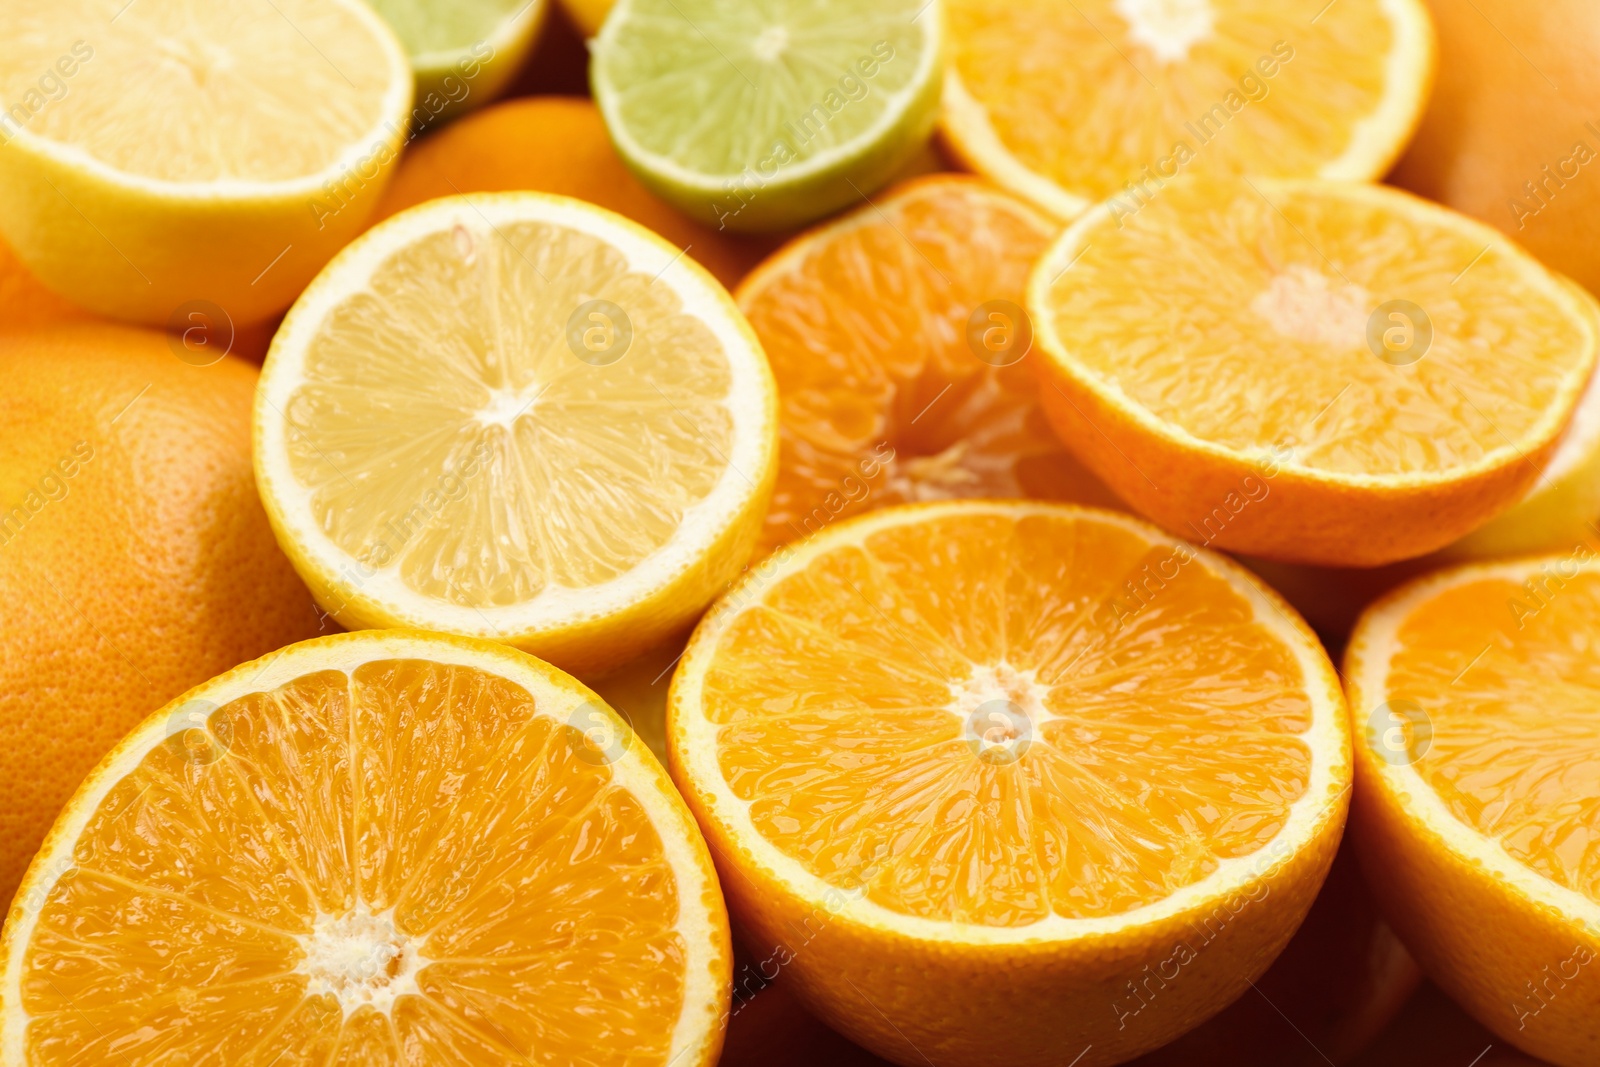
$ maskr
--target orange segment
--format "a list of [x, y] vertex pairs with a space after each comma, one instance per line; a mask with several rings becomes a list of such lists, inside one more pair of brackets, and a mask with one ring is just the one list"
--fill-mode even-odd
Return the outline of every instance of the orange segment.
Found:
[[1420, 117], [1434, 69], [1433, 34], [1425, 8], [1415, 0], [1095, 0], [1064, 5], [1048, 0], [953, 0], [946, 6], [951, 30], [943, 122], [944, 139], [969, 166], [1067, 219], [1112, 196], [1134, 211], [1180, 174], [1247, 174], [1368, 180], [1380, 177], [1399, 154]]
[[[1104, 990], [1123, 990], [1156, 945], [1170, 953], [1176, 923], [1194, 932], [1229, 895], [1273, 885], [1274, 903], [1230, 922], [1229, 949], [1214, 949], [1193, 965], [1208, 972], [1235, 949], [1268, 961], [1293, 931], [1333, 856], [1349, 777], [1343, 708], [1330, 665], [1306, 627], [1239, 568], [1113, 513], [1051, 504], [965, 502], [885, 509], [833, 527], [755, 569], [699, 626], [672, 684], [668, 736], [674, 774], [724, 862], [736, 872], [727, 889], [753, 945], [789, 944], [808, 911], [825, 903], [832, 917], [790, 964], [807, 1002], [843, 1033], [886, 1056], [904, 1042], [861, 1002], [877, 1004], [914, 1045], [941, 1049], [941, 1063], [1053, 1063], [1093, 1041], [1084, 1063], [1113, 1063], [1153, 1047], [1226, 1004], [1254, 964], [1218, 971], [1124, 1027], [1104, 1003]], [[1045, 1020], [1028, 1006], [1062, 1005]], [[916, 970], [915, 990], [892, 976]], [[882, 968], [857, 961], [870, 947]]]
[[1521, 1049], [1563, 1067], [1595, 1062], [1600, 1045], [1593, 1023], [1600, 1010], [1600, 981], [1589, 966], [1600, 953], [1600, 770], [1594, 754], [1600, 745], [1600, 674], [1592, 650], [1600, 640], [1600, 556], [1582, 544], [1566, 554], [1444, 570], [1403, 587], [1367, 610], [1351, 640], [1346, 672], [1358, 725], [1359, 836], [1366, 861], [1385, 875], [1375, 886], [1393, 926], [1431, 977], [1490, 1029]]
[[[1464, 534], [1516, 500], [1534, 479], [1576, 406], [1595, 360], [1596, 321], [1568, 287], [1493, 230], [1404, 195], [1368, 185], [1247, 180], [1181, 182], [1131, 218], [1106, 204], [1081, 218], [1046, 255], [1032, 277], [1029, 301], [1044, 352], [1045, 402], [1066, 442], [1137, 508], [1171, 528], [1234, 549], [1303, 562], [1369, 566], [1433, 550]], [[1226, 504], [1220, 520], [1203, 529], [1206, 519]], [[1227, 500], [1252, 496], [1250, 507]]]
[[362, 1064], [707, 1063], [714, 1061], [729, 958], [717, 891], [699, 839], [654, 761], [592, 744], [577, 715], [609, 713], [584, 688], [538, 661], [494, 646], [386, 632], [311, 641], [215, 680], [141, 726], [85, 783], [30, 872], [6, 933], [5, 1040], [32, 1064], [189, 1062]]
[[750, 276], [735, 294], [772, 363], [780, 394], [780, 473], [762, 540], [768, 548], [814, 531], [839, 518], [895, 503], [974, 497], [1028, 497], [1110, 505], [1116, 500], [1058, 441], [1038, 404], [1020, 307], [1029, 271], [1058, 227], [1015, 196], [969, 178], [931, 177], [906, 182], [850, 215], [811, 230], [784, 247]]

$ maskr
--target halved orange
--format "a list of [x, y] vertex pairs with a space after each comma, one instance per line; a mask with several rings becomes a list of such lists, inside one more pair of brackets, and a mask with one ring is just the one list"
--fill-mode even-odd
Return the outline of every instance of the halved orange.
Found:
[[1430, 977], [1501, 1039], [1561, 1067], [1600, 1063], [1600, 695], [1600, 551], [1582, 544], [1566, 554], [1452, 568], [1407, 584], [1369, 609], [1356, 628], [1346, 658], [1346, 679], [1355, 722], [1358, 793], [1354, 831], [1388, 920]]
[[1107, 197], [1116, 197], [1134, 211], [1180, 174], [1227, 174], [1369, 180], [1381, 177], [1402, 151], [1421, 116], [1432, 80], [1435, 48], [1431, 22], [1420, 0], [1078, 0], [948, 0], [949, 40], [942, 127], [945, 142], [967, 165], [1068, 220]]
[[667, 710], [670, 768], [710, 842], [733, 913], [753, 954], [778, 961], [807, 1007], [855, 1041], [903, 1065], [931, 1059], [941, 1065], [1111, 1065], [1158, 1046], [1222, 1008], [1263, 971], [1303, 918], [1335, 855], [1350, 785], [1348, 726], [1337, 677], [1309, 628], [1243, 569], [1118, 513], [1052, 503], [962, 501], [888, 508], [849, 520], [772, 554], [702, 620], [674, 677]]
[[712, 1065], [720, 1049], [731, 962], [725, 911], [704, 844], [666, 776], [593, 692], [550, 666], [501, 645], [391, 630], [338, 635], [292, 646], [199, 686], [144, 722], [87, 777], [43, 845], [13, 903], [0, 947], [0, 1062], [7, 1064], [183, 1064], [455, 1067], [514, 1063]]
[[1116, 499], [1063, 448], [1039, 405], [1030, 363], [1031, 330], [1021, 309], [1028, 273], [1059, 227], [1024, 201], [992, 185], [965, 177], [933, 176], [905, 182], [859, 210], [809, 231], [792, 241], [751, 274], [734, 294], [771, 360], [781, 403], [779, 477], [761, 540], [767, 548], [815, 531], [839, 518], [895, 503], [974, 497], [1031, 497], [1110, 505]]
[[1361, 184], [1242, 179], [1175, 183], [1135, 216], [1120, 216], [1113, 203], [1086, 213], [1042, 259], [1030, 281], [1029, 308], [1042, 349], [1043, 401], [1066, 444], [1136, 509], [1190, 540], [1290, 562], [1369, 567], [1432, 551], [1468, 533], [1519, 499], [1538, 477], [1574, 411], [1596, 361], [1597, 321], [1568, 285], [1491, 228], [1395, 190]]

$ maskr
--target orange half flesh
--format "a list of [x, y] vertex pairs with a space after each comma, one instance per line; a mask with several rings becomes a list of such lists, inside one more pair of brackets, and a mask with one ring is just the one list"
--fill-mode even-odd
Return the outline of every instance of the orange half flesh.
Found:
[[[1044, 503], [955, 502], [883, 509], [778, 550], [703, 620], [673, 679], [667, 735], [674, 774], [726, 868], [729, 899], [755, 945], [805, 943], [789, 964], [808, 1007], [883, 1056], [905, 1055], [893, 1031], [862, 1005], [874, 1002], [915, 1045], [942, 1049], [951, 1064], [1053, 1062], [1074, 1034], [1096, 1045], [1084, 1063], [1109, 1063], [1151, 1048], [1224, 1005], [1254, 965], [1186, 983], [1183, 991], [1142, 1008], [1132, 992], [1139, 965], [1205, 933], [1214, 907], [1244, 884], [1274, 885], [1272, 903], [1222, 926], [1241, 940], [1200, 954], [1205, 972], [1239, 949], [1269, 960], [1296, 925], [1333, 857], [1349, 774], [1343, 711], [1331, 667], [1303, 624], [1241, 570], [1116, 513]], [[821, 906], [832, 918], [812, 931], [803, 917]], [[881, 964], [851, 963], [868, 949]], [[1047, 1020], [1026, 1005], [1052, 1004]]]
[[589, 721], [616, 728], [609, 711], [578, 684], [532, 658], [484, 644], [370, 631], [306, 643], [205, 685], [144, 724], [89, 777], [42, 850], [14, 905], [5, 940], [4, 1062], [34, 1065], [116, 1063], [130, 1067], [174, 1063], [375, 1065], [652, 1064], [714, 1061], [728, 955], [715, 886], [692, 827], [658, 768], [614, 733], [598, 748]]

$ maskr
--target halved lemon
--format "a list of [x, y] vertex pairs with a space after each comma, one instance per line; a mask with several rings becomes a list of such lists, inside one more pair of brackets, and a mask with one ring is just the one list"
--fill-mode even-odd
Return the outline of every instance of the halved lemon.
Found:
[[705, 845], [666, 776], [593, 692], [550, 666], [501, 645], [415, 633], [371, 632], [311, 640], [242, 666], [195, 689], [145, 721], [92, 771], [59, 817], [13, 902], [0, 948], [0, 1060], [8, 1064], [158, 1063], [408, 1065], [420, 1067], [546, 1062], [713, 1065], [719, 1051], [732, 962], [726, 916]]
[[244, 326], [283, 311], [334, 253], [363, 229], [400, 152], [412, 96], [411, 70], [395, 33], [361, 0], [231, 0], [219, 4], [178, 0], [64, 0], [50, 3], [7, 3], [0, 10], [0, 98], [8, 109], [0, 126], [0, 229], [19, 257], [46, 285], [98, 314], [159, 325], [188, 326], [192, 310]]
[[671, 772], [703, 827], [751, 953], [776, 958], [806, 1004], [845, 1035], [899, 1064], [917, 1062], [918, 1049], [942, 1065], [1107, 1065], [1149, 1051], [1221, 1009], [1261, 973], [1300, 923], [1331, 864], [1344, 821], [1350, 777], [1348, 724], [1336, 674], [1314, 636], [1290, 609], [1241, 568], [1119, 513], [1050, 503], [970, 501], [891, 507], [846, 521], [769, 555], [702, 620], [674, 677], [667, 716]]
[[286, 316], [263, 368], [255, 415], [257, 479], [270, 518], [286, 550], [320, 602], [345, 626], [411, 626], [507, 641], [573, 670], [595, 671], [634, 659], [689, 623], [739, 570], [753, 546], [776, 474], [775, 390], [758, 343], [725, 290], [679, 250], [620, 215], [565, 197], [516, 192], [434, 200], [387, 220], [343, 251]]
[[1404, 586], [1366, 611], [1351, 640], [1345, 670], [1356, 728], [1358, 795], [1353, 831], [1388, 919], [1430, 977], [1499, 1037], [1560, 1067], [1578, 1067], [1600, 1061], [1600, 834], [1600, 662], [1600, 552], [1583, 544], [1565, 554], [1447, 569]]
[[1030, 282], [1029, 307], [1042, 350], [1043, 401], [1059, 432], [1085, 463], [1136, 509], [1190, 540], [1291, 562], [1368, 567], [1426, 553], [1462, 537], [1518, 500], [1536, 482], [1596, 366], [1597, 321], [1569, 287], [1493, 229], [1398, 191], [1361, 184], [1240, 178], [1174, 183], [1138, 214], [1123, 217], [1112, 202], [1083, 215], [1042, 259]]
[[942, 128], [945, 141], [967, 165], [1069, 220], [1109, 197], [1136, 211], [1179, 174], [1243, 174], [1373, 181], [1383, 175], [1403, 150], [1425, 107], [1435, 62], [1434, 36], [1427, 10], [1419, 0], [1092, 0], [1064, 4], [1049, 0], [947, 0], [950, 44]]
[[1032, 331], [1021, 305], [1029, 273], [1059, 227], [1019, 197], [969, 176], [936, 175], [904, 181], [855, 211], [805, 232], [769, 258], [740, 285], [735, 295], [770, 359], [780, 394], [780, 473], [761, 539], [765, 548], [806, 535], [846, 516], [895, 503], [964, 498], [1039, 498], [1115, 506], [1116, 496], [1084, 469], [1055, 435], [1041, 405], [1032, 368]]

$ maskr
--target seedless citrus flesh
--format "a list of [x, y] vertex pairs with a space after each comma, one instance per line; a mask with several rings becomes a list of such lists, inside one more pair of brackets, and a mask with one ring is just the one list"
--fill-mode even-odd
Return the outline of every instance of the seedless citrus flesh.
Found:
[[225, 4], [198, 4], [181, 0], [68, 0], [49, 4], [8, 4], [0, 14], [0, 98], [12, 103], [0, 156], [0, 227], [21, 260], [48, 286], [98, 314], [164, 326], [183, 305], [205, 300], [242, 326], [281, 312], [334, 253], [361, 230], [399, 153], [411, 100], [411, 77], [402, 48], [391, 30], [362, 0], [246, 0]]
[[1175, 183], [1135, 216], [1119, 219], [1109, 203], [1081, 217], [1044, 256], [1029, 282], [1029, 308], [1043, 353], [1041, 394], [1056, 428], [1086, 464], [1138, 510], [1196, 541], [1290, 562], [1368, 566], [1425, 554], [1468, 533], [1516, 501], [1533, 485], [1576, 407], [1595, 364], [1596, 321], [1571, 288], [1492, 229], [1393, 190], [1358, 184], [1244, 179]]
[[[1538, 480], [1516, 504], [1443, 551], [1443, 556], [1456, 561], [1568, 550], [1579, 543], [1600, 536], [1594, 524], [1600, 520], [1600, 374], [1594, 374], [1580, 398], [1569, 423]], [[1569, 281], [1569, 289], [1580, 298], [1600, 333], [1600, 303], [1586, 290]]]
[[505, 640], [574, 670], [602, 670], [643, 653], [689, 623], [748, 557], [770, 494], [776, 459], [774, 389], [758, 344], [725, 291], [679, 250], [619, 216], [564, 197], [523, 193], [445, 198], [405, 212], [376, 227], [343, 253], [290, 310], [265, 365], [255, 413], [257, 479], [280, 540], [323, 605], [348, 627], [405, 625]]
[[[1273, 595], [1234, 565], [1109, 511], [1031, 502], [958, 502], [886, 508], [842, 523], [771, 555], [704, 618], [673, 678], [667, 740], [674, 777], [707, 834], [734, 912], [756, 954], [776, 952], [807, 1006], [850, 1038], [899, 1063], [917, 1062], [917, 1048], [940, 1063], [1113, 1064], [1155, 1047], [1220, 1009], [1262, 970], [1299, 924], [1331, 862], [1343, 821], [1350, 775], [1346, 717], [1335, 674], [1312, 634]], [[1167, 973], [1157, 996], [1143, 967]]]
[[887, 0], [867, 6], [847, 0], [779, 0], [758, 4], [730, 4], [713, 0], [619, 0], [592, 44], [591, 86], [618, 152], [644, 183], [688, 214], [722, 228], [744, 231], [784, 230], [812, 221], [873, 193], [926, 143], [936, 118], [943, 42], [941, 0]]
[[895, 503], [962, 498], [1048, 498], [1113, 505], [1116, 498], [1061, 445], [1038, 402], [1030, 328], [1021, 307], [1029, 271], [1058, 229], [1051, 220], [1012, 194], [968, 177], [935, 176], [899, 184], [854, 212], [802, 234], [769, 259], [739, 287], [736, 296], [772, 363], [780, 394], [780, 473], [763, 534], [764, 546], [792, 540], [848, 515]]
[[946, 142], [967, 165], [1067, 219], [1112, 196], [1134, 209], [1179, 174], [1245, 174], [1361, 180], [1380, 178], [1403, 149], [1426, 104], [1434, 63], [1433, 33], [1425, 7], [1417, 0], [1106, 0], [1061, 5], [1050, 0], [948, 0], [950, 51], [941, 128]]
[[1600, 683], [1592, 650], [1600, 636], [1600, 558], [1590, 546], [1580, 546], [1566, 554], [1447, 569], [1402, 587], [1366, 611], [1351, 640], [1345, 664], [1351, 705], [1356, 720], [1358, 794], [1355, 834], [1387, 917], [1431, 978], [1501, 1038], [1560, 1067], [1593, 1063], [1600, 1054], [1600, 975], [1600, 830], [1593, 799], [1600, 794], [1600, 718], [1595, 695]]
[[712, 1064], [717, 1056], [731, 960], [725, 915], [705, 847], [665, 775], [589, 690], [546, 664], [499, 645], [411, 633], [373, 632], [313, 640], [236, 669], [194, 690], [145, 721], [92, 772], [59, 818], [13, 904], [3, 940], [0, 1033], [5, 1064], [189, 1062], [490, 1065], [514, 1062]]

